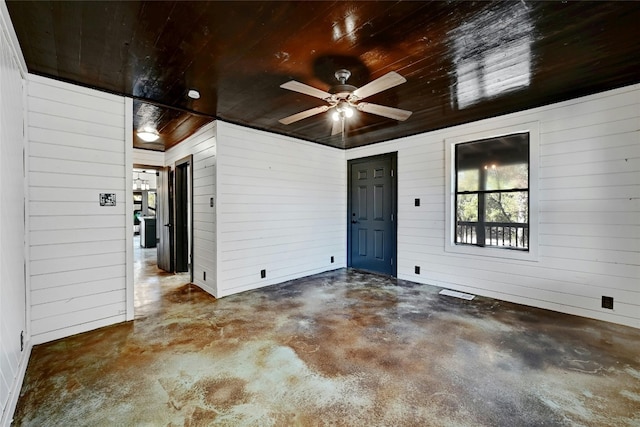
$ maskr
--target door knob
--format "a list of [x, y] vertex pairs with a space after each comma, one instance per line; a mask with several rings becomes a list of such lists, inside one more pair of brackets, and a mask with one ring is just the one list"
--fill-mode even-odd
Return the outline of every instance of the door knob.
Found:
[[351, 220], [351, 223], [354, 224], [355, 224], [359, 222], [356, 220]]

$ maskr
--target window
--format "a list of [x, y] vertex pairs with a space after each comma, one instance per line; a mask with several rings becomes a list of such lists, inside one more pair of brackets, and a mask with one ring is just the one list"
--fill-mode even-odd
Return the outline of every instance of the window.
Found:
[[495, 129], [490, 129], [445, 139], [446, 204], [445, 251], [459, 254], [484, 256], [531, 261], [537, 261], [538, 253], [538, 209], [537, 188], [539, 125], [537, 121]]
[[458, 144], [455, 147], [455, 243], [459, 245], [471, 245], [529, 251], [529, 133], [517, 134]]
[[147, 199], [149, 215], [154, 216], [155, 216], [156, 210], [156, 192], [154, 191], [149, 191], [147, 194]]

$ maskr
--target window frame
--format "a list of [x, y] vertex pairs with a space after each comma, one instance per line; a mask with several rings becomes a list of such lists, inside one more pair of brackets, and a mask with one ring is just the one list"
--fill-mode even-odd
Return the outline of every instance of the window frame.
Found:
[[[471, 255], [529, 261], [538, 261], [538, 195], [539, 141], [539, 121], [511, 125], [499, 128], [488, 129], [472, 133], [444, 139], [445, 157], [445, 239], [444, 251], [450, 253], [464, 255]], [[529, 251], [506, 248], [455, 243], [456, 211], [456, 145], [505, 136], [519, 133], [529, 133], [529, 185], [528, 189], [529, 207]]]

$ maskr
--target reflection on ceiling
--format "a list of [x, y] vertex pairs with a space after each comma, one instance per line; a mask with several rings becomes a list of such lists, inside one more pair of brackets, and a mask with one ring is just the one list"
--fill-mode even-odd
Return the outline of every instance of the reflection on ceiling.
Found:
[[490, 99], [509, 92], [529, 86], [531, 75], [531, 44], [533, 40], [533, 26], [529, 17], [528, 5], [514, 2], [503, 14], [501, 20], [495, 20], [495, 14], [484, 10], [471, 20], [460, 25], [450, 34], [454, 51], [455, 83], [452, 87], [452, 108], [464, 109], [484, 99]]
[[343, 22], [339, 22], [334, 25], [333, 30], [333, 41], [338, 42], [342, 37], [347, 37], [350, 42], [356, 42], [355, 34], [354, 31], [356, 27], [355, 23], [355, 19], [353, 15], [349, 15], [345, 17]]

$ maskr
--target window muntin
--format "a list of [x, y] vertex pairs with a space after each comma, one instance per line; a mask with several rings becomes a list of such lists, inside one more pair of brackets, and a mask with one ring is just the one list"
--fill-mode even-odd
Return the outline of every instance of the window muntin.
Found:
[[455, 147], [455, 221], [454, 244], [459, 245], [469, 245], [529, 251], [529, 132], [515, 134], [458, 144]]

